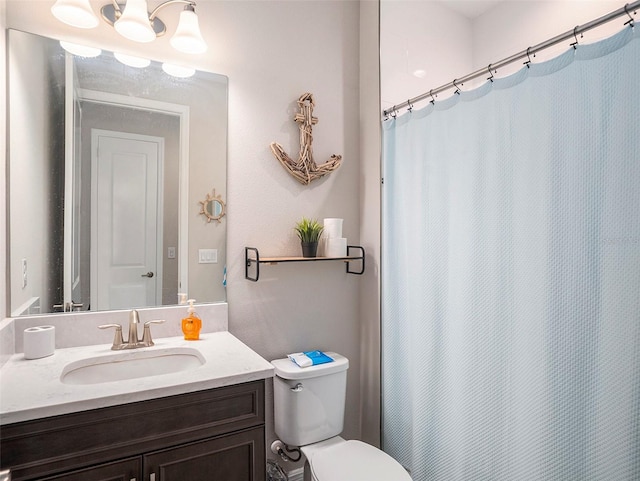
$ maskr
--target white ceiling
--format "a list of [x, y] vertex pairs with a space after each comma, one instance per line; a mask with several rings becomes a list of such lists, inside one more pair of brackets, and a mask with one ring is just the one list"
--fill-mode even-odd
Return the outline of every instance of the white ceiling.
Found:
[[473, 19], [481, 15], [503, 1], [504, 0], [436, 0], [440, 3], [444, 5], [448, 8], [470, 19]]

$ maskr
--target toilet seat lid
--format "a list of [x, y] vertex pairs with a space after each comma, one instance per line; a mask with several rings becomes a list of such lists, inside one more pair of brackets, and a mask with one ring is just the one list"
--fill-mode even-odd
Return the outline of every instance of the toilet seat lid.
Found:
[[411, 481], [411, 478], [404, 468], [392, 457], [380, 450], [368, 444], [354, 440], [349, 440], [319, 451], [313, 455], [310, 465], [315, 478], [319, 481], [374, 481], [378, 480]]

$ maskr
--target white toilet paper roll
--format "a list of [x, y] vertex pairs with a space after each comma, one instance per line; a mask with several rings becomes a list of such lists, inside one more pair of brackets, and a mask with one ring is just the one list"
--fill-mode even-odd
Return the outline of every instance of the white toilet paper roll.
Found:
[[46, 326], [31, 327], [24, 330], [23, 338], [24, 356], [27, 359], [37, 359], [49, 356], [53, 354], [55, 350], [55, 326], [46, 325]]
[[337, 218], [324, 218], [324, 227], [323, 234], [325, 238], [342, 238], [342, 231], [343, 219]]
[[331, 237], [326, 240], [325, 257], [342, 257], [346, 256], [347, 246], [347, 238], [336, 238]]

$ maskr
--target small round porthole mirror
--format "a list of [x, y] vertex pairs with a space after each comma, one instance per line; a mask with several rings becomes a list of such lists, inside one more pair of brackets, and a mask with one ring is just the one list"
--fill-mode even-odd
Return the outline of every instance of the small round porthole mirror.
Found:
[[214, 189], [212, 194], [207, 193], [205, 200], [199, 202], [201, 205], [201, 209], [200, 214], [204, 215], [207, 219], [207, 222], [214, 220], [220, 223], [222, 217], [224, 217], [226, 213], [226, 209], [225, 204], [221, 196], [216, 194]]

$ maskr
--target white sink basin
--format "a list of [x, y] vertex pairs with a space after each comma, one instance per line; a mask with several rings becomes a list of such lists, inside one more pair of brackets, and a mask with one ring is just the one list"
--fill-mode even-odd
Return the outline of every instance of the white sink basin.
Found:
[[167, 348], [169, 349], [138, 351], [134, 350], [120, 352], [116, 354], [87, 358], [67, 364], [64, 368], [60, 377], [61, 381], [66, 384], [80, 385], [95, 384], [120, 381], [152, 376], [174, 373], [197, 368], [205, 364], [205, 360], [201, 353], [196, 349], [185, 347]]

